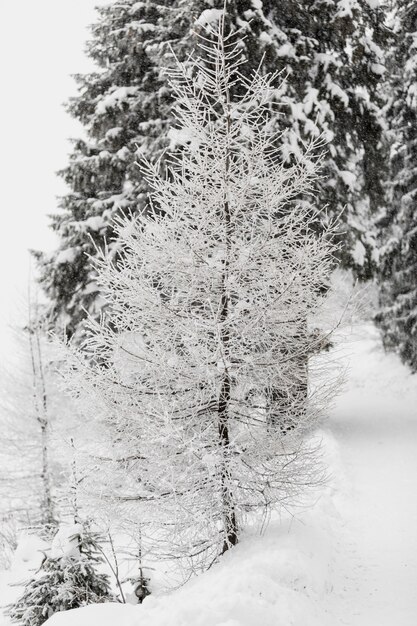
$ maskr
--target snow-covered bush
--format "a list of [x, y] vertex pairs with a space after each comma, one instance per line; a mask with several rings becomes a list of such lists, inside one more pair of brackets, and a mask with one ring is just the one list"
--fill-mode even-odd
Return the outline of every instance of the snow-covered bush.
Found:
[[[323, 336], [309, 332], [308, 318], [319, 309], [333, 263], [329, 227], [322, 223], [322, 236], [313, 231], [324, 215], [310, 203], [296, 204], [297, 196], [311, 192], [317, 172], [309, 149], [290, 167], [279, 163], [275, 137], [270, 131], [270, 104], [277, 77], [255, 73], [250, 82], [240, 75], [239, 48], [220, 34], [218, 43], [201, 42], [205, 63], [195, 60], [191, 74], [189, 62], [171, 75], [178, 103], [176, 113], [184, 146], [180, 155], [171, 157], [168, 177], [160, 177], [157, 165], [146, 163], [142, 166], [153, 191], [150, 212], [136, 221], [122, 220], [116, 225], [121, 257], [116, 261], [104, 255], [96, 265], [103, 296], [109, 305], [109, 323], [90, 320], [84, 351], [74, 351], [68, 374], [69, 384], [89, 419], [97, 416], [110, 427], [110, 473], [97, 468], [96, 491], [113, 503], [124, 506], [123, 518], [132, 516], [139, 520], [146, 540], [153, 540], [155, 551], [168, 557], [182, 556], [205, 567], [237, 542], [246, 516], [258, 512], [263, 520], [273, 506], [290, 506], [305, 487], [319, 481], [315, 451], [305, 437], [314, 427], [332, 387], [329, 381], [307, 395], [307, 358], [321, 347]], [[229, 87], [241, 80], [241, 96], [233, 100]]]
[[40, 626], [54, 613], [84, 606], [94, 603], [100, 603], [115, 600], [110, 591], [109, 579], [107, 575], [97, 570], [103, 561], [98, 545], [99, 537], [91, 531], [87, 524], [76, 524], [70, 527], [60, 529], [54, 538], [51, 550], [46, 553], [40, 567], [26, 585], [23, 593], [12, 606], [8, 608], [8, 613], [13, 622], [17, 622], [25, 626]]

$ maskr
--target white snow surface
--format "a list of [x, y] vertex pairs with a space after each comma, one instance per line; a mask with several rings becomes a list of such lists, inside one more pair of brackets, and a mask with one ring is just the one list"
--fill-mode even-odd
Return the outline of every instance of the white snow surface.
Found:
[[339, 499], [338, 510], [344, 522], [344, 531], [340, 539], [340, 553], [334, 579], [335, 598], [332, 603], [339, 621], [334, 623], [353, 626], [415, 626], [417, 620], [417, 375], [412, 375], [394, 354], [383, 354], [379, 332], [369, 324], [356, 333], [356, 341], [349, 346], [351, 369], [346, 391], [339, 398], [331, 420], [331, 431], [340, 445], [341, 460], [351, 489]]
[[352, 190], [354, 190], [355, 185], [356, 181], [356, 174], [347, 170], [339, 170], [339, 175], [343, 181], [345, 185], [346, 185]]
[[[312, 508], [299, 511], [294, 519], [273, 520], [263, 537], [247, 531], [240, 544], [206, 573], [189, 581], [185, 586], [171, 593], [149, 596], [141, 606], [114, 604], [97, 605], [57, 614], [48, 620], [47, 626], [148, 626], [391, 626], [414, 626], [417, 622], [417, 502], [417, 376], [412, 376], [395, 355], [384, 355], [378, 331], [370, 324], [365, 324], [355, 330], [353, 339], [338, 349], [340, 359], [351, 362], [347, 383], [330, 415], [327, 430], [322, 432], [324, 456], [331, 475]], [[13, 569], [0, 578], [0, 605], [9, 600], [7, 582], [17, 579]], [[8, 621], [0, 617], [1, 626], [8, 626]]]
[[48, 549], [48, 544], [41, 539], [24, 531], [19, 537], [18, 546], [14, 554], [10, 570], [3, 572], [0, 571], [0, 626], [7, 626], [11, 623], [4, 615], [2, 611], [4, 607], [18, 599], [22, 592], [22, 584], [29, 579], [40, 566], [46, 550]]
[[196, 24], [203, 26], [209, 26], [219, 21], [223, 14], [223, 9], [205, 9], [196, 21]]
[[51, 550], [49, 551], [49, 555], [52, 559], [56, 559], [66, 557], [79, 557], [79, 538], [83, 533], [83, 528], [81, 524], [73, 524], [71, 525], [65, 525], [60, 527], [52, 542]]
[[362, 242], [358, 239], [355, 244], [354, 248], [352, 252], [352, 256], [354, 260], [359, 266], [363, 266], [365, 262], [366, 258], [366, 249]]
[[103, 228], [105, 228], [107, 224], [106, 223], [102, 216], [90, 216], [90, 217], [86, 219], [83, 223], [84, 226], [94, 231], [98, 231]]
[[69, 248], [65, 250], [62, 250], [58, 253], [55, 261], [58, 264], [72, 263], [75, 259], [77, 254], [77, 248]]
[[[80, 626], [121, 624], [128, 626], [287, 626], [330, 626], [331, 622], [323, 621], [322, 598], [330, 592], [332, 556], [334, 548], [332, 521], [335, 515], [329, 494], [325, 493], [313, 513], [304, 512], [299, 518], [283, 522], [273, 521], [264, 536], [247, 533], [238, 547], [224, 556], [220, 563], [204, 574], [191, 580], [181, 588], [169, 594], [147, 597], [142, 606], [120, 605], [106, 605], [89, 607], [55, 615], [47, 622], [48, 626]], [[329, 449], [333, 446], [329, 437]]]

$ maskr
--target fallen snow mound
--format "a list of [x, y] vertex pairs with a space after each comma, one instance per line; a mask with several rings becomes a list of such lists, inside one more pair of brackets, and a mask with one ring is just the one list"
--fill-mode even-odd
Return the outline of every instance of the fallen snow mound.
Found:
[[[273, 520], [264, 536], [246, 534], [239, 545], [223, 557], [220, 562], [207, 572], [191, 580], [178, 590], [161, 596], [154, 595], [147, 597], [141, 606], [114, 604], [95, 605], [56, 614], [47, 621], [48, 626], [162, 626], [333, 626], [332, 621], [323, 608], [327, 604], [326, 598], [331, 589], [333, 556], [339, 518], [333, 504], [333, 489], [328, 487], [312, 510], [305, 511], [294, 519], [283, 521]], [[335, 442], [330, 435], [323, 434], [326, 456], [333, 456], [333, 468], [337, 463], [337, 451]]]

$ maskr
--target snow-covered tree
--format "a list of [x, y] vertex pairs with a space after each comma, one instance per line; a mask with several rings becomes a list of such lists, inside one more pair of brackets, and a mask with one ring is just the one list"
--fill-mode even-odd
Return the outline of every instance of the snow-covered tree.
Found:
[[295, 129], [300, 136], [314, 137], [321, 131], [328, 142], [328, 156], [324, 164], [320, 201], [328, 205], [333, 216], [341, 213], [341, 243], [340, 252], [342, 264], [353, 271], [361, 279], [369, 278], [375, 270], [374, 235], [371, 229], [372, 217], [384, 201], [383, 183], [387, 148], [382, 110], [385, 102], [381, 89], [385, 73], [385, 48], [389, 38], [385, 22], [386, 3], [373, 0], [314, 0], [301, 2], [307, 22], [308, 44], [312, 61], [306, 72], [304, 95], [300, 100], [300, 113], [296, 115]]
[[35, 319], [29, 318], [29, 322], [27, 330], [29, 344], [31, 368], [32, 372], [33, 404], [41, 437], [39, 454], [41, 458], [41, 472], [40, 476], [42, 484], [41, 521], [42, 525], [47, 528], [53, 529], [56, 525], [56, 521], [52, 491], [52, 472], [50, 458], [50, 439], [51, 417], [49, 411], [44, 358], [41, 343], [41, 334], [42, 330], [37, 314]]
[[99, 546], [100, 537], [92, 531], [88, 524], [78, 523], [70, 527], [64, 527], [59, 530], [54, 539], [50, 552], [46, 554], [40, 568], [27, 583], [23, 593], [12, 606], [8, 608], [8, 614], [13, 622], [26, 626], [39, 626], [55, 613], [95, 603], [108, 602], [114, 600], [110, 588], [108, 576], [97, 570], [104, 563]]
[[377, 316], [377, 320], [383, 332], [385, 346], [398, 352], [403, 360], [416, 372], [417, 368], [417, 215], [416, 207], [417, 189], [417, 96], [416, 88], [417, 74], [417, 5], [413, 2], [405, 0], [398, 3], [398, 11], [394, 20], [395, 28], [395, 44], [392, 54], [392, 74], [390, 100], [388, 111], [388, 118], [392, 139], [388, 207], [379, 220], [380, 233], [383, 243], [379, 268], [380, 276], [381, 309]]
[[42, 256], [42, 281], [54, 308], [63, 315], [70, 335], [85, 316], [85, 309], [95, 315], [101, 308], [95, 276], [86, 255], [95, 253], [95, 245], [102, 246], [105, 237], [111, 242], [113, 232], [112, 221], [118, 213], [128, 210], [135, 214], [145, 206], [146, 189], [135, 164], [137, 152], [149, 156], [159, 154], [164, 145], [170, 100], [169, 94], [161, 81], [158, 61], [160, 43], [170, 38], [169, 27], [172, 13], [170, 0], [139, 2], [128, 1], [123, 3], [114, 3], [99, 9], [99, 22], [92, 27], [93, 38], [88, 47], [88, 54], [97, 63], [98, 71], [84, 76], [76, 76], [80, 94], [69, 102], [68, 111], [86, 127], [87, 136], [74, 142], [74, 148], [68, 166], [61, 174], [71, 190], [60, 202], [60, 213], [53, 217], [52, 226], [61, 239], [59, 250], [51, 257], [47, 255]]
[[[289, 506], [303, 488], [317, 479], [314, 450], [304, 437], [316, 424], [323, 401], [332, 389], [328, 379], [307, 395], [291, 391], [306, 385], [307, 356], [320, 347], [323, 337], [309, 334], [308, 321], [320, 305], [334, 261], [327, 229], [319, 236], [313, 230], [323, 214], [312, 203], [297, 205], [293, 199], [310, 191], [315, 178], [314, 149], [295, 156], [292, 167], [281, 162], [271, 119], [270, 103], [276, 78], [256, 73], [250, 81], [242, 77], [239, 44], [231, 47], [221, 36], [215, 46], [203, 39], [204, 64], [199, 60], [180, 66], [178, 81], [170, 85], [177, 97], [177, 136], [188, 140], [179, 154], [170, 157], [168, 175], [160, 175], [158, 166], [147, 163], [141, 168], [152, 191], [152, 205], [137, 220], [121, 219], [116, 226], [120, 255], [117, 261], [104, 254], [96, 266], [101, 293], [112, 314], [101, 325], [90, 319], [88, 336], [82, 351], [74, 351], [67, 379], [89, 418], [99, 416], [110, 429], [114, 472], [99, 472], [102, 496], [125, 506], [125, 516], [136, 516], [145, 536], [160, 554], [183, 556], [206, 565], [237, 542], [246, 516], [279, 505]], [[239, 85], [240, 97], [232, 97], [231, 88]], [[291, 407], [280, 402], [281, 397], [292, 397]]]
[[69, 397], [63, 392], [60, 371], [60, 355], [48, 336], [45, 320], [44, 307], [29, 299], [26, 325], [22, 322], [13, 329], [13, 349], [1, 364], [0, 415], [0, 425], [3, 435], [0, 451], [0, 517], [10, 518], [17, 528], [28, 527], [48, 537], [55, 533], [58, 519], [67, 518], [69, 510], [67, 496], [70, 482], [72, 455], [70, 441], [72, 437], [77, 437], [82, 429], [84, 439], [90, 437]]
[[0, 401], [0, 424], [5, 433], [4, 444], [0, 452], [0, 465], [8, 478], [0, 483], [1, 509], [3, 514], [13, 515], [16, 522], [41, 526], [46, 533], [55, 529], [56, 519], [56, 495], [53, 490], [57, 485], [54, 474], [54, 463], [52, 457], [52, 423], [56, 418], [56, 392], [53, 388], [53, 375], [48, 353], [48, 345], [37, 308], [29, 303], [29, 316], [27, 326], [16, 331], [15, 336], [15, 359], [3, 363], [2, 382], [2, 391]]
[[[69, 335], [78, 329], [80, 335], [86, 311], [98, 318], [104, 303], [100, 297], [94, 268], [87, 255], [95, 256], [106, 240], [111, 254], [117, 254], [118, 244], [112, 220], [120, 214], [138, 215], [145, 209], [149, 187], [136, 162], [137, 158], [158, 159], [166, 147], [176, 148], [181, 142], [173, 129], [172, 103], [173, 93], [160, 67], [172, 64], [171, 46], [180, 60], [185, 60], [196, 44], [196, 32], [204, 33], [222, 14], [224, 0], [124, 0], [99, 9], [99, 21], [93, 27], [87, 54], [97, 63], [98, 71], [77, 77], [80, 95], [70, 101], [69, 110], [85, 127], [86, 137], [75, 142], [69, 165], [62, 173], [71, 190], [60, 201], [60, 212], [53, 217], [52, 226], [60, 238], [59, 249], [52, 255], [38, 255], [41, 267], [41, 281], [52, 303], [53, 313], [65, 321]], [[240, 31], [240, 48], [247, 61], [246, 74], [256, 68], [264, 56], [264, 71], [281, 71], [287, 78], [270, 98], [280, 102], [282, 116], [276, 116], [280, 130], [287, 130], [277, 141], [281, 148], [278, 154], [290, 165], [295, 151], [301, 154], [303, 142], [321, 135], [329, 142], [328, 154], [323, 164], [325, 175], [319, 185], [320, 203], [327, 204], [332, 215], [343, 214], [342, 259], [361, 276], [369, 275], [372, 238], [367, 228], [367, 212], [379, 203], [381, 192], [379, 171], [384, 160], [382, 146], [379, 84], [384, 71], [383, 47], [384, 29], [381, 11], [374, 0], [287, 0], [277, 3], [273, 0], [227, 0], [226, 19], [229, 30]]]

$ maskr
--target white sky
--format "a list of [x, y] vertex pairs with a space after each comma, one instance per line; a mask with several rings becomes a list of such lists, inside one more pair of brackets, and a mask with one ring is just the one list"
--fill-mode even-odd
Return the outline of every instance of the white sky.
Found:
[[89, 35], [87, 26], [95, 21], [94, 5], [108, 3], [108, 0], [0, 0], [0, 135], [1, 139], [0, 194], [1, 227], [0, 252], [0, 360], [4, 362], [12, 348], [8, 324], [16, 322], [27, 288], [29, 272], [29, 259], [28, 248], [51, 249], [54, 245], [54, 238], [48, 227], [47, 214], [56, 211], [56, 198], [64, 189], [63, 183], [54, 173], [65, 165], [70, 147], [66, 138], [79, 136], [80, 127], [65, 111], [61, 104], [77, 92], [71, 74], [92, 69], [92, 63], [84, 54], [85, 43]]

